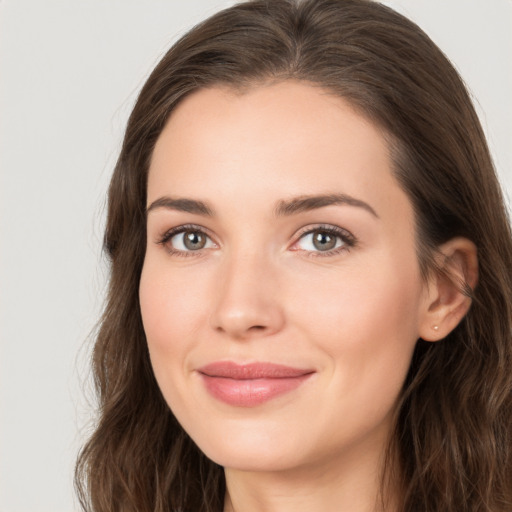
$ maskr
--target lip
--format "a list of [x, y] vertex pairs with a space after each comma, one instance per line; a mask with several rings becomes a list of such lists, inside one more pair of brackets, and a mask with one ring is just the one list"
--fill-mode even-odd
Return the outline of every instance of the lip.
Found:
[[253, 407], [264, 403], [272, 399], [296, 389], [313, 374], [315, 370], [295, 368], [288, 366], [264, 362], [245, 364], [239, 364], [228, 361], [222, 361], [209, 364], [196, 370], [201, 376], [207, 390], [213, 397], [232, 406], [245, 407]]

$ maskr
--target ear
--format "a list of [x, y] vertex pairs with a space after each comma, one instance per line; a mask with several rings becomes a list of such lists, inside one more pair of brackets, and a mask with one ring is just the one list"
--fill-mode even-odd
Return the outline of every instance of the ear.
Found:
[[468, 311], [471, 305], [471, 298], [468, 294], [468, 286], [472, 291], [476, 287], [478, 279], [478, 264], [477, 249], [473, 242], [464, 238], [455, 238], [439, 247], [436, 257], [436, 268], [432, 271], [427, 283], [425, 299], [420, 316], [419, 334], [422, 339], [433, 342], [445, 338], [460, 322]]

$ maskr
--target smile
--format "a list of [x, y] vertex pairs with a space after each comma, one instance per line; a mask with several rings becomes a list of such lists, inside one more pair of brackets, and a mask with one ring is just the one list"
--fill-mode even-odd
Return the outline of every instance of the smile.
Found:
[[253, 407], [264, 403], [276, 397], [292, 391], [298, 387], [315, 372], [309, 369], [301, 369], [269, 363], [254, 363], [243, 365], [225, 361], [210, 364], [198, 369], [207, 390], [215, 398], [230, 405], [240, 407]]

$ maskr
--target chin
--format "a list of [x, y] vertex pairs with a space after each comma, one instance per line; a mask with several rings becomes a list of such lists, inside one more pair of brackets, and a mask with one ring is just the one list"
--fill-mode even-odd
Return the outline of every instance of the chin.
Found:
[[245, 422], [233, 420], [237, 429], [228, 429], [220, 428], [218, 432], [210, 423], [208, 432], [191, 432], [191, 437], [203, 453], [214, 462], [224, 467], [244, 471], [281, 471], [295, 467], [301, 463], [301, 457], [304, 453], [305, 449], [304, 443], [297, 443], [290, 433], [289, 429], [284, 429], [274, 426], [274, 428], [266, 428], [262, 425], [255, 428], [242, 424]]
[[265, 450], [255, 445], [253, 446], [243, 446], [236, 449], [232, 447], [222, 446], [217, 446], [210, 449], [202, 450], [205, 455], [217, 464], [227, 469], [248, 472], [276, 472], [290, 470], [300, 465], [300, 461], [291, 453], [287, 453], [281, 450]]

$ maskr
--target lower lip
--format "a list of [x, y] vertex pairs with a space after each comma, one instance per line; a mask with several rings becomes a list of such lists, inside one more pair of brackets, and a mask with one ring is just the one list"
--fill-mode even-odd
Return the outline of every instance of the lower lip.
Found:
[[298, 387], [313, 374], [309, 373], [298, 377], [275, 378], [241, 379], [235, 379], [210, 376], [202, 374], [203, 381], [209, 393], [219, 400], [233, 406], [244, 407], [253, 407], [264, 403], [298, 388]]

